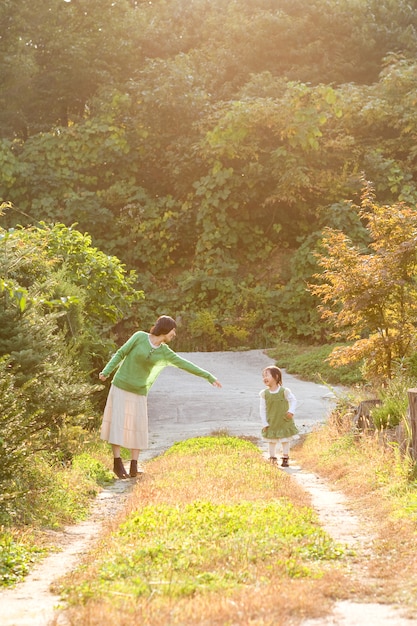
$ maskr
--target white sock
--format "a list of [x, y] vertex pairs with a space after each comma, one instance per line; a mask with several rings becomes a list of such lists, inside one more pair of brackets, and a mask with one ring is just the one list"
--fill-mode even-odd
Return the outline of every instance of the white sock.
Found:
[[269, 453], [270, 457], [275, 457], [276, 455], [276, 445], [278, 445], [274, 442], [269, 442]]
[[282, 453], [284, 457], [288, 457], [289, 455], [290, 446], [290, 442], [282, 442]]

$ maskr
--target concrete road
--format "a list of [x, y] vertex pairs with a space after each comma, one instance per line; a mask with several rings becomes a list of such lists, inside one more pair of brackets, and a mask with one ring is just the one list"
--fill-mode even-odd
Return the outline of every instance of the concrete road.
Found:
[[[259, 393], [264, 386], [261, 373], [264, 367], [275, 363], [259, 349], [241, 352], [211, 352], [177, 353], [214, 374], [222, 384], [222, 389], [214, 388], [205, 380], [173, 367], [167, 367], [161, 374], [152, 388], [148, 398], [150, 445], [149, 450], [140, 454], [141, 459], [146, 460], [160, 454], [174, 443], [191, 437], [208, 435], [216, 430], [225, 429], [232, 435], [240, 435], [260, 437], [259, 400]], [[283, 384], [293, 392], [298, 402], [295, 418], [296, 424], [301, 433], [309, 432], [315, 424], [325, 421], [329, 412], [334, 405], [336, 396], [340, 389], [330, 389], [323, 385], [303, 381], [283, 371]]]

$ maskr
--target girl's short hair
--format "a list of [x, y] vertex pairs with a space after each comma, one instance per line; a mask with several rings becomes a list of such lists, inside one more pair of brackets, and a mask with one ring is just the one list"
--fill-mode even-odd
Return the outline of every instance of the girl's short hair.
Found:
[[265, 371], [269, 371], [271, 375], [276, 381], [277, 383], [281, 385], [282, 383], [282, 373], [280, 369], [276, 366], [272, 365], [265, 368], [264, 367], [263, 374]]
[[150, 333], [156, 336], [166, 335], [173, 329], [177, 327], [175, 320], [170, 316], [162, 315], [157, 320], [150, 330]]

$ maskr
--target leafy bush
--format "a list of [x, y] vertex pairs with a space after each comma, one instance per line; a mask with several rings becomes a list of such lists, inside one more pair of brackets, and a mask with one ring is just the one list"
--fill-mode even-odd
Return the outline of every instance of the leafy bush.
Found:
[[382, 404], [372, 409], [371, 416], [375, 427], [379, 430], [396, 427], [406, 417], [408, 408], [408, 399], [407, 390], [414, 385], [412, 380], [406, 376], [400, 375], [388, 382], [386, 388], [382, 389], [380, 393]]
[[31, 566], [39, 557], [44, 551], [43, 549], [28, 545], [26, 542], [18, 541], [9, 533], [4, 531], [0, 533], [0, 587], [10, 586], [23, 579], [27, 574]]
[[64, 466], [53, 462], [45, 453], [32, 455], [29, 463], [24, 463], [24, 470], [9, 478], [9, 489], [13, 494], [20, 493], [18, 498], [8, 498], [8, 491], [3, 481], [0, 500], [0, 587], [12, 585], [26, 576], [34, 562], [47, 552], [47, 548], [37, 545], [37, 536], [17, 531], [11, 532], [5, 528], [12, 525], [15, 529], [30, 526], [35, 529], [42, 528], [57, 528], [83, 519], [87, 516], [91, 502], [98, 490], [96, 486], [105, 484], [114, 480], [114, 476], [95, 455], [100, 456], [100, 444], [91, 446], [91, 450], [75, 456], [72, 464]]
[[[112, 473], [98, 460], [86, 453], [76, 456], [73, 463], [64, 465], [56, 462], [51, 455], [44, 452], [30, 455], [30, 462], [25, 462], [6, 483], [6, 491], [2, 495], [0, 514], [0, 523], [7, 527], [12, 524], [16, 526], [29, 525], [36, 527], [58, 528], [65, 524], [73, 523], [83, 519], [87, 516], [91, 500], [97, 495], [99, 486], [114, 480]], [[4, 497], [5, 493], [9, 493], [11, 497]]]

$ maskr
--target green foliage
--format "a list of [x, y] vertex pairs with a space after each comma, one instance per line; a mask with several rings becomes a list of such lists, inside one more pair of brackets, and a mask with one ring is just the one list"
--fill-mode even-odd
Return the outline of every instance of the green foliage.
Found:
[[352, 386], [358, 384], [363, 383], [363, 379], [360, 367], [352, 365], [337, 367], [332, 366], [329, 362], [329, 357], [335, 348], [335, 344], [329, 344], [321, 346], [309, 346], [305, 344], [298, 344], [286, 342], [282, 342], [275, 345], [276, 346], [267, 352], [275, 361], [278, 366], [284, 368], [288, 373], [296, 375], [306, 380], [334, 385], [341, 385]]
[[[137, 306], [144, 294], [135, 288], [136, 276], [133, 271], [127, 271], [124, 266], [117, 258], [105, 254], [92, 245], [91, 237], [63, 224], [47, 225], [43, 223], [36, 227], [21, 228], [0, 232], [0, 260], [1, 274], [8, 278], [3, 284], [4, 295], [17, 301], [22, 312], [23, 298], [26, 306], [30, 303], [32, 309], [36, 309], [38, 314], [53, 317], [57, 328], [61, 331], [69, 349], [84, 371], [96, 373], [115, 345], [109, 341], [110, 332], [116, 323], [135, 314]], [[0, 354], [7, 354], [18, 349], [14, 343], [15, 329], [5, 333], [6, 345], [0, 347]], [[16, 327], [18, 315], [14, 310], [13, 301], [7, 300], [9, 306], [3, 315], [12, 318], [12, 325]], [[32, 341], [32, 348], [36, 352], [35, 345]], [[32, 313], [28, 310], [25, 315]]]
[[193, 342], [198, 346], [200, 350], [209, 350], [219, 345], [218, 330], [218, 323], [216, 326], [216, 320], [213, 315], [213, 314], [208, 311], [201, 311], [196, 313], [192, 320], [188, 323], [188, 328], [193, 338]]
[[75, 456], [72, 460], [72, 467], [99, 485], [103, 485], [114, 481], [114, 474], [97, 459], [92, 457], [90, 453], [85, 452]]
[[93, 425], [93, 399], [98, 403], [97, 392], [103, 388], [95, 384], [97, 371], [115, 346], [109, 334], [112, 327], [124, 317], [134, 312], [134, 306], [143, 295], [134, 288], [135, 275], [126, 271], [118, 259], [106, 255], [91, 245], [91, 238], [61, 224], [50, 226], [42, 224], [37, 227], [0, 231], [0, 305], [0, 396], [3, 409], [0, 416], [0, 474], [1, 498], [10, 510], [21, 493], [32, 487], [18, 484], [14, 477], [20, 474], [20, 467], [38, 451], [47, 450], [53, 462], [70, 460], [83, 433]]
[[18, 528], [25, 525], [35, 528], [60, 528], [64, 525], [77, 522], [86, 518], [92, 501], [99, 491], [99, 487], [113, 481], [115, 477], [89, 449], [86, 443], [86, 451], [76, 455], [72, 463], [59, 463], [50, 453], [43, 451], [39, 453], [34, 452], [30, 453], [30, 462], [26, 460], [15, 468], [14, 473], [7, 482], [2, 481], [2, 490], [0, 523], [6, 527], [13, 525]]
[[168, 455], [168, 456], [174, 454], [197, 454], [204, 452], [208, 454], [213, 453], [226, 453], [227, 450], [236, 451], [253, 450], [253, 443], [241, 438], [228, 436], [227, 434], [220, 434], [216, 436], [191, 438], [174, 444], [163, 454]]
[[[109, 259], [116, 258], [137, 271], [148, 300], [139, 319], [152, 318], [159, 307], [192, 317], [196, 309], [208, 311], [223, 329], [213, 348], [263, 345], [274, 331], [299, 340], [328, 340], [328, 329], [316, 313], [317, 298], [307, 292], [314, 236], [325, 225], [344, 230], [356, 243], [362, 234], [344, 198], [358, 199], [361, 171], [372, 181], [382, 202], [416, 202], [416, 125], [414, 111], [416, 87], [416, 14], [407, 1], [316, 0], [306, 6], [304, 0], [244, 1], [205, 0], [162, 2], [77, 2], [23, 0], [19, 3], [5, 2], [0, 9], [0, 20], [5, 26], [0, 45], [0, 73], [3, 89], [0, 110], [0, 198], [11, 203], [2, 218], [5, 227], [51, 223], [62, 227], [47, 235], [66, 251], [53, 287], [58, 299], [73, 297], [60, 321], [77, 329], [83, 367], [94, 370], [110, 346], [97, 338], [96, 327], [108, 331], [115, 318], [137, 317], [130, 289], [109, 290], [110, 274], [120, 287], [118, 272], [85, 248], [88, 236]], [[0, 288], [17, 297], [23, 311], [30, 297], [24, 284], [0, 278]], [[287, 253], [285, 276], [272, 277], [263, 270], [278, 250]], [[92, 269], [83, 278], [71, 262], [72, 256]], [[63, 230], [77, 224], [82, 242]], [[257, 316], [251, 303], [257, 297], [261, 313]], [[76, 308], [87, 312], [83, 323]]]
[[26, 576], [33, 565], [45, 551], [45, 550], [17, 540], [9, 533], [2, 530], [0, 533], [0, 587], [4, 587], [11, 586], [20, 581]]
[[[24, 460], [9, 478], [8, 483], [4, 483], [0, 475], [0, 481], [2, 494], [0, 500], [0, 523], [2, 529], [0, 533], [0, 587], [9, 586], [23, 579], [29, 572], [34, 563], [48, 553], [48, 547], [39, 546], [39, 537], [35, 534], [12, 532], [6, 530], [9, 526], [18, 529], [22, 527], [34, 529], [58, 528], [84, 519], [88, 513], [91, 502], [97, 494], [98, 485], [104, 485], [114, 480], [114, 476], [99, 459], [98, 447], [85, 444], [87, 450], [75, 456], [71, 464], [57, 464], [47, 453], [30, 454], [30, 461]], [[19, 497], [8, 497], [16, 492]]]
[[[76, 584], [72, 592], [80, 599], [109, 597], [109, 591], [136, 602], [139, 597], [161, 596], [178, 598], [218, 591], [223, 592], [245, 586], [263, 586], [272, 568], [282, 577], [290, 579], [318, 576], [323, 562], [341, 558], [345, 550], [330, 539], [317, 524], [316, 517], [311, 509], [292, 503], [287, 497], [275, 497], [276, 481], [283, 479], [265, 463], [255, 445], [245, 440], [223, 435], [193, 439], [176, 444], [155, 463], [167, 463], [162, 472], [156, 471], [153, 480], [154, 493], [158, 493], [157, 502], [147, 500], [127, 517], [112, 536], [107, 548], [96, 561], [97, 568], [93, 580]], [[195, 483], [203, 473], [205, 478], [206, 492], [214, 498], [183, 498], [190, 484]], [[247, 483], [251, 480], [258, 482], [261, 488], [251, 500], [242, 498], [238, 485], [247, 492]], [[223, 487], [220, 499], [215, 496], [219, 480], [224, 482], [224, 488], [232, 490], [233, 496], [226, 502]]]
[[374, 424], [378, 430], [382, 430], [395, 427], [402, 422], [406, 423], [406, 419], [408, 407], [408, 399], [407, 390], [414, 386], [414, 381], [406, 375], [400, 374], [388, 382], [387, 386], [380, 391], [381, 405], [374, 407], [371, 411], [371, 417]]

